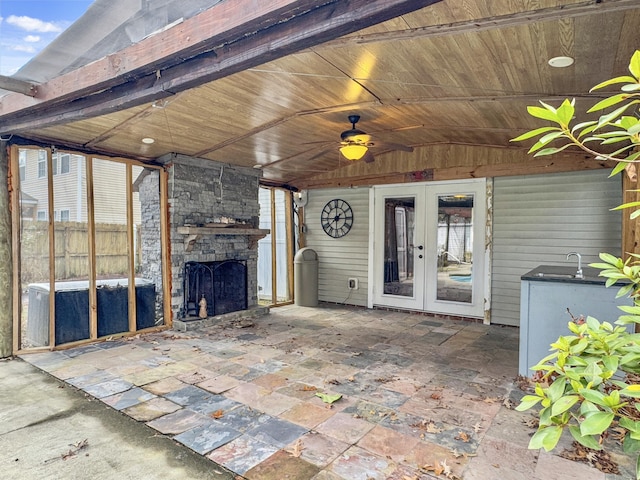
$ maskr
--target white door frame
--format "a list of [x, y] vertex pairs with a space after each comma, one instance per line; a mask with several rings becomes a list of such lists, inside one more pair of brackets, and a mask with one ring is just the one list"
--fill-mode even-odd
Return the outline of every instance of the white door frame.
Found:
[[[473, 179], [423, 183], [416, 183], [375, 186], [370, 189], [369, 232], [368, 307], [372, 308], [376, 305], [452, 315], [487, 319], [488, 302], [490, 259], [486, 228], [487, 214], [487, 179]], [[424, 282], [419, 279], [420, 275], [414, 276], [414, 297], [397, 299], [392, 296], [383, 295], [375, 289], [383, 288], [380, 279], [380, 263], [375, 260], [381, 256], [380, 249], [384, 249], [384, 224], [383, 209], [375, 203], [383, 198], [386, 191], [390, 197], [406, 195], [416, 196], [416, 219], [420, 218], [425, 228], [421, 231], [417, 228], [415, 241], [425, 246], [425, 259], [421, 260], [416, 257], [416, 271], [421, 266], [419, 262], [427, 261], [430, 266], [437, 262], [437, 229], [426, 225], [428, 219], [437, 218], [437, 196], [446, 193], [465, 193], [474, 195], [474, 212], [473, 225], [476, 233], [473, 238], [474, 263], [473, 268], [473, 304], [437, 300], [437, 269], [429, 268], [424, 276]], [[428, 263], [421, 263], [423, 267]]]

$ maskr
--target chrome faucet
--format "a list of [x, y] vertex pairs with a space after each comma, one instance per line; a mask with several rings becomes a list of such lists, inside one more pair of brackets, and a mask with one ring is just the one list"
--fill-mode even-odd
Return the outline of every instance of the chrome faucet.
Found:
[[576, 256], [578, 260], [578, 268], [576, 273], [574, 277], [580, 279], [584, 278], [582, 267], [582, 261], [581, 254], [577, 252], [571, 252], [566, 255], [566, 257], [567, 261], [571, 256]]

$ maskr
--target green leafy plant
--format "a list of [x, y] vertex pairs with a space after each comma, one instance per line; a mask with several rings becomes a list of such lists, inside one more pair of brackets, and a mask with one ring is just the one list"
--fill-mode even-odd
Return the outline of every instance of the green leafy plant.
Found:
[[[626, 261], [609, 254], [600, 253], [601, 262], [591, 265], [602, 270], [600, 275], [606, 278], [606, 286], [610, 287], [620, 281], [626, 282], [619, 290], [617, 296], [630, 296], [634, 305], [620, 307], [624, 314], [613, 324], [592, 318], [569, 322], [569, 332], [551, 345], [551, 353], [532, 368], [538, 381], [532, 394], [524, 396], [516, 410], [523, 411], [539, 406], [539, 428], [530, 440], [529, 448], [551, 450], [556, 447], [564, 431], [568, 430], [575, 440], [586, 447], [601, 450], [606, 432], [613, 426], [624, 433], [623, 448], [625, 453], [636, 456], [636, 479], [640, 479], [640, 334], [629, 332], [624, 325], [640, 325], [640, 255], [630, 254]], [[528, 106], [528, 114], [554, 124], [527, 132], [512, 141], [522, 141], [537, 138], [536, 142], [528, 151], [538, 156], [555, 154], [575, 145], [598, 159], [612, 160], [617, 162], [611, 173], [615, 175], [640, 161], [640, 125], [636, 105], [640, 103], [640, 51], [635, 51], [629, 65], [629, 75], [612, 78], [593, 87], [592, 91], [619, 84], [621, 92], [602, 99], [590, 108], [587, 113], [606, 111], [597, 119], [571, 125], [576, 113], [575, 101], [566, 100], [557, 108], [540, 101], [542, 106]], [[640, 215], [640, 202], [629, 202], [616, 208], [633, 208], [632, 220]]]

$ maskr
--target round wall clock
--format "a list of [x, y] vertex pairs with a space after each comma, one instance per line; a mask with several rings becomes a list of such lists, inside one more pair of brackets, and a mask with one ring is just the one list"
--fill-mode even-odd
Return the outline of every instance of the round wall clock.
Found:
[[321, 221], [322, 227], [326, 234], [334, 238], [340, 238], [346, 235], [350, 230], [353, 224], [353, 213], [351, 207], [346, 201], [339, 199], [335, 199], [328, 202], [324, 207], [321, 213]]

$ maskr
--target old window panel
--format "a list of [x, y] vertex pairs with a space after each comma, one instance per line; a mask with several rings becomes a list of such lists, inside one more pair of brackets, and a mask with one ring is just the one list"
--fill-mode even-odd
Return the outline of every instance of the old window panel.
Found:
[[46, 174], [47, 151], [43, 149], [27, 148], [16, 148], [11, 151], [17, 153], [20, 162], [24, 164], [25, 180], [21, 182], [14, 169], [13, 181], [16, 188], [18, 213], [14, 207], [14, 225], [18, 248], [14, 255], [19, 258], [13, 275], [19, 278], [17, 283], [20, 294], [18, 300], [19, 312], [14, 312], [19, 318], [17, 333], [17, 349], [47, 347], [51, 345], [50, 312], [51, 302], [50, 295], [52, 279], [51, 242], [48, 219], [49, 206], [52, 196], [47, 176], [40, 177], [39, 173], [42, 169]]
[[[163, 279], [168, 273], [163, 260], [167, 253], [161, 248], [166, 240], [162, 201], [167, 196], [162, 194], [163, 172], [157, 167], [147, 168], [135, 162], [88, 158], [69, 152], [51, 152], [46, 149], [14, 147], [12, 151], [12, 183], [19, 186], [13, 193], [14, 244], [20, 246], [14, 250], [14, 314], [14, 352], [20, 352], [85, 343], [108, 335], [126, 333], [164, 324]], [[140, 189], [145, 190], [146, 211], [153, 221], [141, 222]], [[147, 249], [142, 248], [141, 237], [147, 238]], [[38, 177], [44, 168], [45, 178]], [[39, 212], [44, 220], [38, 221]], [[120, 315], [119, 305], [125, 314]]]
[[261, 187], [259, 195], [260, 209], [260, 228], [268, 229], [272, 232], [258, 242], [258, 296], [260, 304], [275, 305], [290, 303], [293, 299], [292, 287], [293, 259], [293, 227], [291, 193], [282, 189]]
[[[163, 273], [166, 263], [162, 246], [167, 240], [162, 238], [165, 229], [163, 222], [167, 215], [164, 213], [161, 187], [163, 180], [162, 171], [143, 168], [138, 165], [129, 165], [130, 175], [128, 198], [130, 207], [129, 212], [129, 235], [132, 255], [129, 256], [129, 278], [134, 280], [136, 302], [130, 301], [129, 330], [138, 330], [166, 324], [164, 311], [163, 292], [164, 286]], [[133, 316], [134, 308], [136, 321], [134, 325]], [[130, 299], [135, 298], [132, 292]]]

